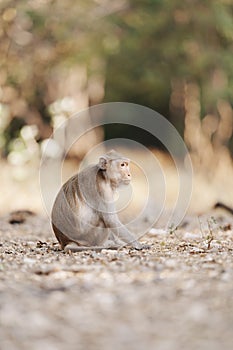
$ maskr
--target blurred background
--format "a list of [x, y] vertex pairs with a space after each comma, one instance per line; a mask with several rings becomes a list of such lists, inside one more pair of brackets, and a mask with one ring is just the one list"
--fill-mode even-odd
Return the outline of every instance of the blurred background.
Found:
[[[149, 107], [160, 113], [174, 125], [186, 143], [192, 159], [194, 170], [194, 186], [190, 210], [198, 213], [211, 208], [217, 200], [233, 206], [233, 172], [232, 163], [233, 141], [232, 135], [233, 117], [233, 5], [231, 0], [214, 0], [210, 1], [196, 0], [120, 0], [116, 1], [106, 0], [31, 0], [25, 1], [1, 0], [0, 6], [0, 214], [18, 208], [29, 208], [38, 212], [43, 212], [38, 177], [41, 153], [53, 130], [75, 113], [95, 104], [118, 101], [134, 103]], [[169, 157], [157, 140], [123, 125], [110, 125], [103, 130], [95, 130], [87, 135], [81, 147], [73, 147], [67, 155], [67, 176], [74, 171], [89, 149], [105, 139], [116, 137], [132, 138], [137, 134], [137, 140], [151, 149], [169, 174], [168, 190], [173, 191], [173, 168]], [[139, 151], [138, 157], [144, 157]]]

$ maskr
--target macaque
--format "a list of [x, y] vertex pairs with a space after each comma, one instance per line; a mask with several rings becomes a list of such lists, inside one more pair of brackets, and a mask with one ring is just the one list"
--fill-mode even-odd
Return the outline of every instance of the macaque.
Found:
[[63, 250], [76, 252], [86, 250], [94, 250], [99, 251], [104, 248], [111, 249], [116, 249], [122, 246], [129, 245], [138, 250], [143, 248], [130, 231], [121, 223], [116, 212], [114, 201], [114, 194], [117, 188], [122, 185], [128, 185], [131, 180], [131, 175], [129, 167], [130, 160], [112, 150], [99, 158], [99, 163], [88, 167], [72, 177], [63, 185], [55, 200], [52, 211], [52, 224], [53, 230]]

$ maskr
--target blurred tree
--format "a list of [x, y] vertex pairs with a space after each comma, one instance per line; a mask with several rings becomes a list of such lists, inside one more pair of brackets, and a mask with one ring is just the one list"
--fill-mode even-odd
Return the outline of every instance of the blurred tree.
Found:
[[[7, 0], [0, 2], [0, 81], [1, 117], [3, 117], [3, 109], [5, 122], [0, 131], [3, 135], [1, 144], [7, 153], [9, 149], [8, 144], [13, 134], [6, 135], [12, 128], [11, 124], [16, 125], [14, 119], [20, 117], [28, 124], [35, 124], [39, 127], [37, 139], [42, 140], [50, 135], [54, 124], [53, 117], [48, 108], [50, 104], [65, 97], [70, 94], [71, 89], [74, 95], [77, 90], [88, 90], [87, 81], [82, 69], [75, 69], [81, 65], [86, 67], [98, 58], [97, 45], [91, 34], [94, 30], [90, 26], [95, 20], [95, 15], [100, 17], [104, 10], [104, 6], [93, 0], [74, 2], [70, 0], [65, 1], [41, 0], [22, 1]], [[81, 107], [87, 107], [84, 97], [79, 94], [78, 98], [82, 99]], [[70, 70], [76, 75], [76, 80], [72, 81]], [[91, 71], [88, 76], [93, 76]]]
[[131, 0], [126, 10], [112, 15], [110, 19], [112, 23], [112, 29], [104, 41], [107, 57], [106, 93], [104, 101], [120, 100], [137, 103], [151, 107], [169, 118], [182, 134], [184, 130], [185, 102], [185, 91], [187, 83], [196, 83], [200, 89], [200, 114], [203, 118], [208, 113], [218, 114], [217, 105], [220, 98], [232, 102], [233, 80], [233, 5], [231, 1], [222, 0], [204, 1], [189, 1], [147, 0], [143, 1]]
[[[53, 126], [53, 118], [48, 108], [52, 103], [72, 94], [76, 99], [80, 97], [74, 94], [74, 90], [79, 90], [91, 104], [107, 101], [122, 101], [138, 103], [152, 108], [162, 113], [176, 126], [182, 135], [192, 121], [189, 116], [193, 100], [190, 96], [194, 90], [198, 91], [194, 98], [195, 112], [198, 120], [209, 114], [215, 115], [217, 119], [221, 119], [218, 106], [220, 99], [232, 104], [233, 78], [233, 66], [232, 62], [233, 46], [233, 6], [231, 0], [214, 0], [210, 1], [196, 0], [173, 1], [163, 0], [121, 0], [114, 2], [107, 0], [80, 0], [76, 2], [69, 0], [33, 0], [27, 1], [5, 0], [0, 3], [0, 63], [1, 117], [8, 115], [8, 121], [0, 124], [0, 130], [12, 130], [7, 125], [16, 117], [22, 118], [28, 124], [36, 124], [39, 128], [38, 140], [49, 136]], [[67, 81], [71, 71], [80, 81], [74, 81], [70, 92], [71, 80]], [[5, 149], [9, 138], [5, 137], [5, 141], [0, 140]], [[225, 144], [229, 142], [230, 135], [224, 139]], [[196, 86], [196, 90], [189, 87]], [[190, 148], [194, 147], [191, 141]]]

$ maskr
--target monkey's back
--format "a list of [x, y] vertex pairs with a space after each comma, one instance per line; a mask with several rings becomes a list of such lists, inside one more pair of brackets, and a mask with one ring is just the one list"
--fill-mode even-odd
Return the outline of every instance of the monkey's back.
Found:
[[[96, 207], [96, 197], [98, 194], [98, 190], [96, 186], [96, 176], [98, 176], [98, 166], [90, 166], [79, 173], [71, 177], [61, 188], [55, 200], [52, 211], [52, 224], [55, 235], [63, 248], [67, 244], [70, 242], [74, 242], [80, 245], [91, 245], [96, 242], [96, 238], [99, 234], [98, 229], [104, 229], [104, 224], [100, 218], [100, 216]], [[102, 236], [107, 235], [102, 233]]]

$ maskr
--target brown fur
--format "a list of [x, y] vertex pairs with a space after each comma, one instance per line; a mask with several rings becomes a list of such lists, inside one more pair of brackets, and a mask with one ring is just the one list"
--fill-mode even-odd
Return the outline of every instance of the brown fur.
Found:
[[83, 249], [91, 249], [96, 250], [106, 248], [111, 248], [122, 245], [129, 244], [138, 249], [142, 248], [141, 244], [137, 242], [135, 238], [119, 220], [114, 208], [114, 191], [122, 184], [127, 184], [131, 181], [131, 176], [129, 168], [129, 160], [114, 151], [112, 151], [99, 158], [99, 163], [93, 166], [87, 168], [70, 178], [62, 187], [58, 194], [53, 207], [52, 214], [52, 226], [55, 234], [63, 250], [72, 246], [70, 250], [75, 251], [75, 243], [78, 252]]

